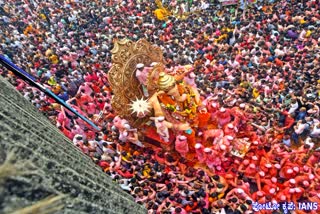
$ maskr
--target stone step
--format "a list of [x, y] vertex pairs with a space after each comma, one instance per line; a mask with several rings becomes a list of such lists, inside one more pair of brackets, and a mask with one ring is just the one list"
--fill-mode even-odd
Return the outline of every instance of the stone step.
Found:
[[62, 202], [65, 206], [58, 213], [125, 213], [146, 213], [146, 209], [135, 203], [130, 195], [123, 191], [98, 167], [92, 162], [90, 158], [84, 155], [55, 127], [11, 86], [11, 85], [0, 76], [0, 164], [2, 164], [7, 154], [14, 151], [15, 157], [13, 163], [25, 170], [29, 169], [25, 164], [29, 161], [35, 165], [36, 170], [31, 174], [9, 177], [0, 184], [0, 213], [9, 213], [16, 210], [30, 205], [51, 195], [65, 194], [66, 198]]

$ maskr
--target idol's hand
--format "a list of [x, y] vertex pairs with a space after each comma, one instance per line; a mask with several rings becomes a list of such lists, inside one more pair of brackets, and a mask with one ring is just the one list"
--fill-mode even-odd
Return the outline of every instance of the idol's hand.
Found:
[[158, 96], [164, 94], [165, 94], [165, 92], [160, 90], [161, 91], [156, 92], [156, 96]]

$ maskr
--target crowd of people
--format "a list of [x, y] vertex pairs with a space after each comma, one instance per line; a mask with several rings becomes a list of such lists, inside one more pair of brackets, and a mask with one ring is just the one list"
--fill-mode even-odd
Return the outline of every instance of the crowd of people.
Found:
[[[61, 106], [2, 67], [0, 72], [29, 100], [53, 122], [84, 153], [89, 156], [127, 192], [134, 196], [137, 203], [143, 204], [152, 213], [252, 213], [253, 203], [307, 201], [320, 203], [320, 153], [319, 149], [320, 135], [320, 48], [320, 1], [258, 1], [251, 5], [239, 7], [233, 6], [222, 7], [218, 1], [162, 1], [166, 5], [177, 12], [164, 21], [157, 20], [153, 12], [157, 5], [152, 1], [139, 0], [69, 1], [10, 0], [0, 2], [0, 53], [31, 74], [79, 112], [101, 127], [101, 132], [95, 132], [78, 117]], [[204, 104], [210, 112], [215, 112], [212, 119], [222, 117], [217, 122], [228, 135], [226, 141], [242, 139], [252, 142], [244, 157], [237, 157], [225, 151], [216, 165], [216, 160], [208, 160], [208, 153], [215, 153], [214, 149], [202, 147], [201, 142], [195, 145], [198, 160], [190, 161], [184, 157], [156, 147], [143, 147], [119, 140], [119, 132], [113, 123], [116, 114], [111, 107], [112, 89], [108, 82], [108, 71], [112, 65], [110, 52], [116, 40], [126, 38], [136, 41], [142, 37], [162, 48], [168, 70], [184, 65], [191, 64], [194, 70], [196, 83]], [[308, 213], [319, 213], [319, 209]], [[183, 12], [188, 12], [182, 20]], [[259, 211], [266, 214], [271, 211]]]

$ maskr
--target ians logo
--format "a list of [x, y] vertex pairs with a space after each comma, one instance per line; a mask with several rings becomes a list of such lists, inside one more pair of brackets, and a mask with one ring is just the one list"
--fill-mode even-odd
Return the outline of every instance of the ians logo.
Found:
[[318, 203], [316, 202], [299, 202], [298, 205], [298, 209], [301, 210], [309, 210], [307, 211], [313, 210], [317, 210], [318, 208]]

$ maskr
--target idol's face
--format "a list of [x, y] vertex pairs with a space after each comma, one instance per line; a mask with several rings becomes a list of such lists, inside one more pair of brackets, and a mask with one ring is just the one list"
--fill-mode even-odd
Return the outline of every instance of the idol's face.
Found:
[[168, 95], [173, 96], [180, 94], [179, 93], [177, 85], [175, 84], [167, 93]]

